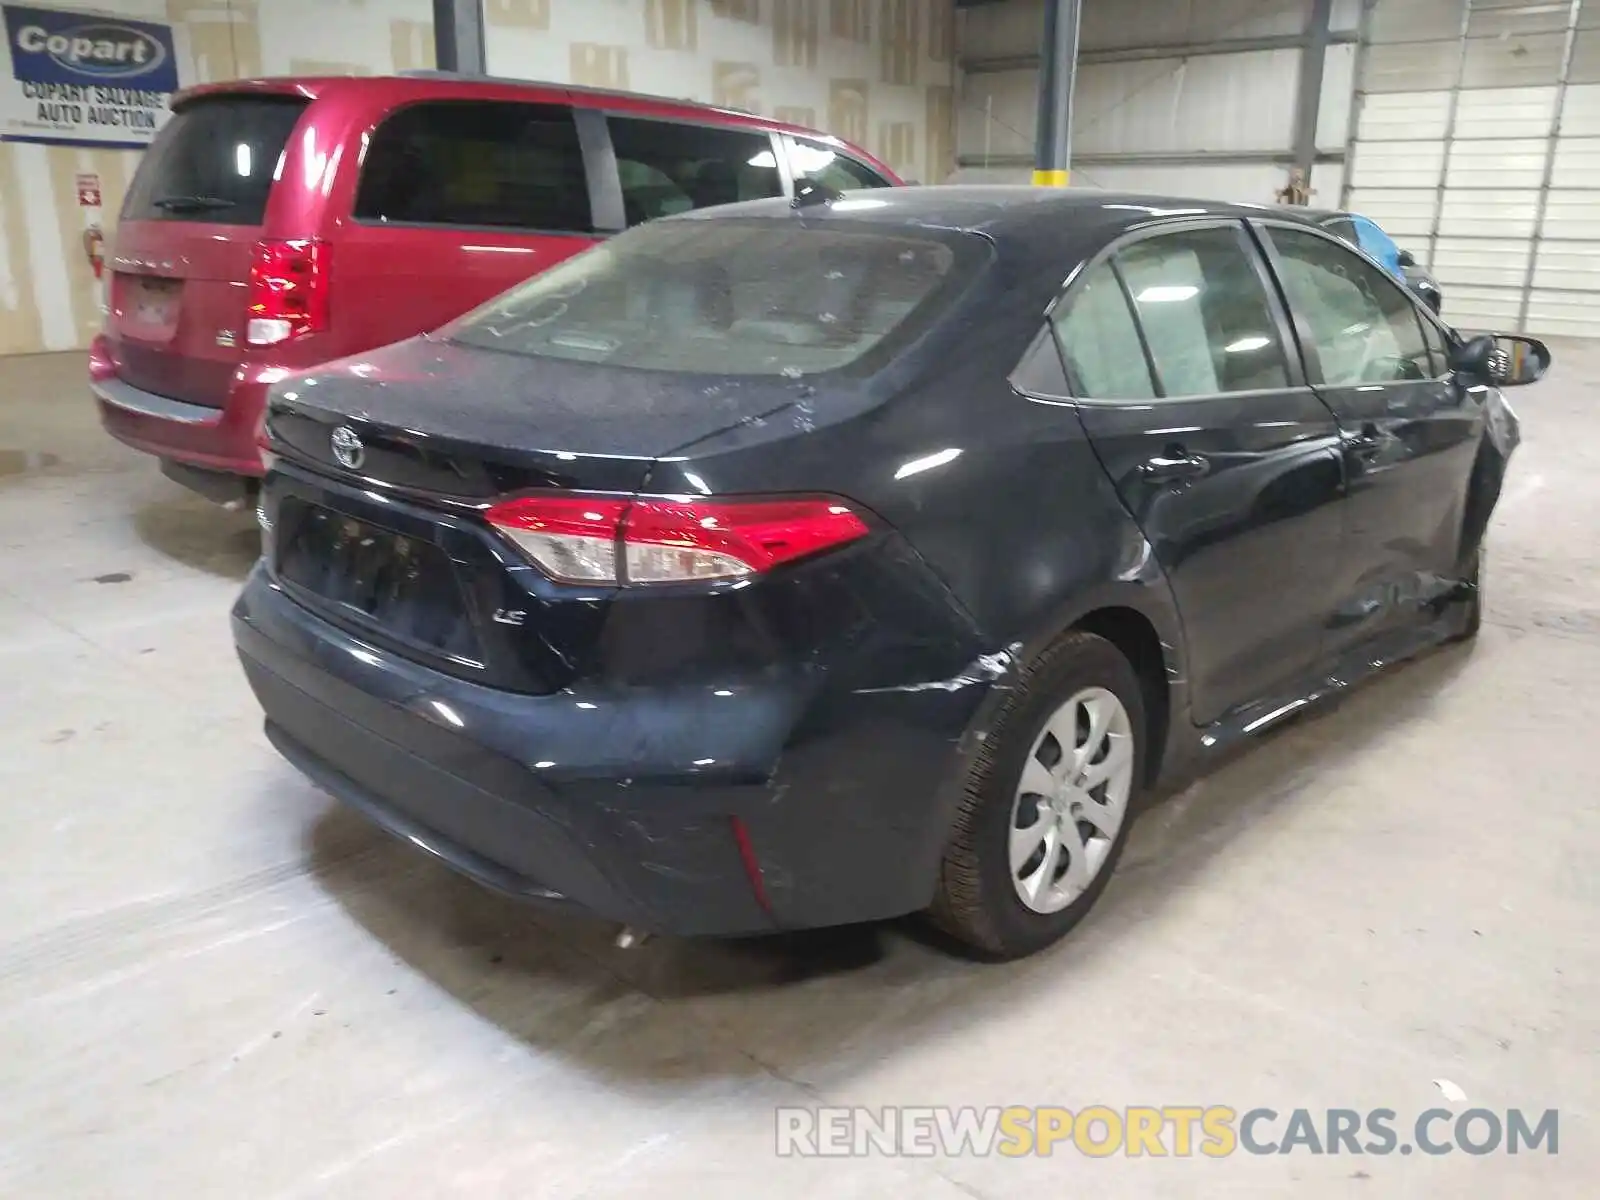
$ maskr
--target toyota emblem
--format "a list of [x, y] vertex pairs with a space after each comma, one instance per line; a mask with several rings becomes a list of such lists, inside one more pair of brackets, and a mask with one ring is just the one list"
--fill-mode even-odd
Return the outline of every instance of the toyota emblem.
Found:
[[348, 426], [339, 426], [331, 435], [331, 446], [334, 457], [344, 467], [351, 470], [357, 470], [362, 466], [365, 456], [365, 447], [357, 433]]

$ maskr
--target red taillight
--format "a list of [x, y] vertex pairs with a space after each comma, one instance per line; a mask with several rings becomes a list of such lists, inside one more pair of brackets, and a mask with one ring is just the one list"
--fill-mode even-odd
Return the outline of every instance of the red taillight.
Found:
[[632, 501], [606, 498], [531, 496], [506, 501], [487, 510], [486, 520], [517, 544], [551, 578], [572, 583], [641, 584], [728, 580], [760, 574], [788, 562], [859, 539], [870, 531], [862, 518], [838, 500], [823, 498], [723, 501], [649, 498]]
[[248, 281], [246, 343], [253, 346], [277, 345], [304, 335], [325, 330], [328, 323], [328, 244], [318, 240], [260, 241], [255, 248]]

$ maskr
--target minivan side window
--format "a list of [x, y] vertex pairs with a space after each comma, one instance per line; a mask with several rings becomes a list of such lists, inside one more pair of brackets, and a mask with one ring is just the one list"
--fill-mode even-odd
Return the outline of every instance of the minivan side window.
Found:
[[399, 109], [375, 130], [364, 159], [354, 212], [356, 220], [417, 225], [499, 228], [552, 232], [591, 233], [594, 229], [586, 172], [572, 109], [562, 106], [493, 101], [451, 101], [424, 102]]
[[711, 127], [668, 121], [609, 116], [608, 121], [621, 184], [628, 226], [693, 209], [783, 195], [782, 181], [770, 136], [763, 132]]
[[1162, 388], [1167, 397], [1201, 396], [1288, 387], [1286, 360], [1267, 293], [1234, 226], [1179, 230], [1141, 240], [1117, 253], [1115, 260], [1130, 293]]
[[1395, 280], [1382, 270], [1341, 245], [1308, 232], [1274, 226], [1269, 233], [1278, 254], [1278, 270], [1289, 301], [1315, 348], [1321, 383], [1331, 386], [1348, 386], [1428, 379], [1433, 371], [1417, 308]]
[[1102, 264], [1087, 272], [1067, 303], [1051, 315], [1064, 364], [1075, 395], [1089, 399], [1116, 400], [1153, 398], [1155, 394], [1148, 364], [1135, 322], [1124, 292], [1109, 264]]
[[852, 158], [824, 145], [800, 138], [786, 138], [792, 174], [797, 184], [803, 181], [813, 182], [835, 191], [843, 192], [853, 190], [891, 186], [890, 182]]

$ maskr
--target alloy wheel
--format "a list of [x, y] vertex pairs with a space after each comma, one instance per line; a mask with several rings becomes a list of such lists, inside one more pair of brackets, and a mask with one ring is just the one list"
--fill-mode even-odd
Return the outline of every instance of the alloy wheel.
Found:
[[1134, 751], [1132, 724], [1123, 703], [1109, 690], [1096, 687], [1079, 691], [1050, 715], [1024, 763], [1013, 803], [1009, 839], [1010, 874], [1018, 897], [1027, 908], [1043, 915], [1061, 911], [1086, 891], [1103, 866], [1125, 820], [1133, 783]]

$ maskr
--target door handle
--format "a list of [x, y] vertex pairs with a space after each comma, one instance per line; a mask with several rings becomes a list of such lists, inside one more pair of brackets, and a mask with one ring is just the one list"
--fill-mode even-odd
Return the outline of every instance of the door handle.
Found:
[[1148, 459], [1140, 465], [1139, 472], [1146, 480], [1164, 482], [1190, 480], [1206, 475], [1210, 469], [1210, 462], [1204, 457], [1185, 453], [1181, 447], [1169, 447], [1166, 452]]

